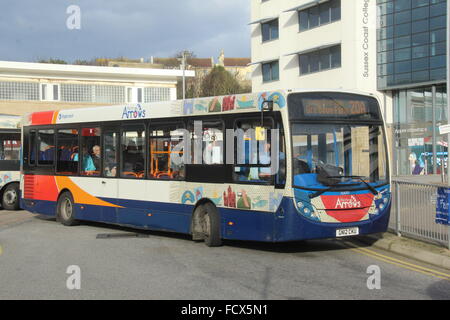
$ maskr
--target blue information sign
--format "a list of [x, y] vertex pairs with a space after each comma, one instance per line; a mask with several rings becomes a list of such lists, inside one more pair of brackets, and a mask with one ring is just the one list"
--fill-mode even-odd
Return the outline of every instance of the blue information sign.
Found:
[[438, 188], [436, 206], [436, 223], [440, 224], [449, 225], [450, 225], [449, 205], [450, 189], [448, 188], [440, 187], [442, 188]]

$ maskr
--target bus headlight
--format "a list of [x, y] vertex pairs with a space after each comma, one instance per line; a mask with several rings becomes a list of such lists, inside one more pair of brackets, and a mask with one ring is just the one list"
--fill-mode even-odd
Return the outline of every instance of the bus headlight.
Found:
[[386, 205], [388, 202], [388, 198], [387, 197], [383, 199], [383, 203]]
[[302, 209], [304, 206], [305, 205], [301, 202], [298, 202], [297, 205], [299, 209]]
[[379, 209], [382, 210], [386, 207], [385, 206], [382, 202], [379, 206]]
[[304, 208], [304, 210], [303, 210], [305, 214], [309, 215], [311, 212], [312, 211], [308, 208]]

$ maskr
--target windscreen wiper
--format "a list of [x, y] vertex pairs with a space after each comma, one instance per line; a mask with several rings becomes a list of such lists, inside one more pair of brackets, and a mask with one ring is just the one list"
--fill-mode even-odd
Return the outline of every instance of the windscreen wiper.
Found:
[[329, 178], [344, 178], [357, 179], [366, 185], [371, 192], [375, 195], [379, 194], [378, 193], [378, 191], [372, 186], [367, 182], [363, 179], [367, 177], [361, 176], [334, 176]]
[[326, 192], [330, 191], [335, 187], [333, 186], [325, 189], [319, 190], [318, 191], [314, 193], [309, 195], [309, 198], [312, 199], [317, 197], [321, 195]]

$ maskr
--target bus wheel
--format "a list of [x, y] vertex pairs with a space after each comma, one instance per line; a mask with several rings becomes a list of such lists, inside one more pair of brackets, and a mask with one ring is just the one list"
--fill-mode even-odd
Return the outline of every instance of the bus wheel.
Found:
[[57, 205], [57, 218], [63, 225], [68, 226], [73, 226], [77, 224], [77, 222], [75, 219], [75, 212], [74, 201], [72, 196], [70, 192], [65, 192], [59, 197]]
[[196, 211], [199, 210], [198, 215], [196, 218], [199, 223], [201, 227], [201, 231], [206, 245], [210, 247], [214, 247], [221, 246], [222, 242], [220, 234], [220, 219], [218, 211], [216, 207], [211, 203], [206, 203], [198, 207]]
[[4, 209], [9, 210], [18, 210], [19, 208], [19, 200], [20, 202], [19, 195], [19, 185], [16, 183], [11, 183], [13, 184], [8, 185], [3, 193], [2, 201], [2, 205]]

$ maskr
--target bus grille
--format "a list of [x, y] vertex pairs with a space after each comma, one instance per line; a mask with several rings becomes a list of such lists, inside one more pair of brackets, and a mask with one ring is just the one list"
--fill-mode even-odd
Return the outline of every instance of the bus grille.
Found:
[[35, 178], [34, 176], [35, 175], [26, 175], [24, 178], [24, 198], [27, 199], [34, 199]]

